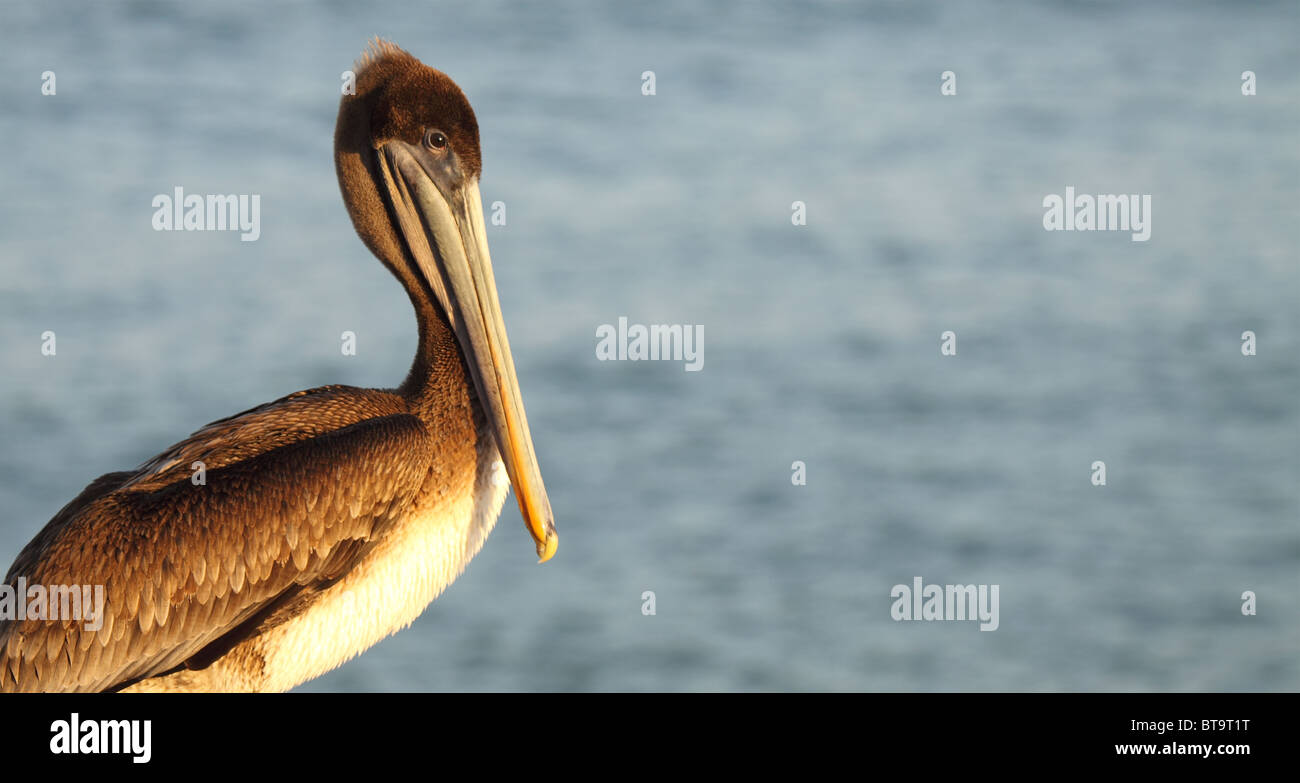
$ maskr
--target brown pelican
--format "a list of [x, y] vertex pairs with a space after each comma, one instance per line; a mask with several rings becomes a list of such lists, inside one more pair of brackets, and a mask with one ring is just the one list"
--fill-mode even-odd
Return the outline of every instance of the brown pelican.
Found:
[[281, 691], [324, 673], [407, 625], [465, 568], [495, 524], [509, 487], [499, 472], [502, 463], [542, 562], [555, 554], [557, 536], [523, 408], [494, 281], [478, 185], [481, 163], [477, 118], [455, 82], [392, 44], [377, 41], [356, 67], [355, 94], [342, 97], [335, 133], [335, 165], [344, 200], [359, 237], [407, 289], [419, 323], [418, 351], [405, 383], [393, 391], [331, 386], [303, 391], [208, 425], [132, 472], [111, 473], [97, 479], [57, 514], [18, 555], [5, 582], [44, 586], [103, 585], [104, 605], [99, 618], [52, 619], [53, 594], [42, 619], [27, 615], [0, 623], [0, 691], [158, 690]]

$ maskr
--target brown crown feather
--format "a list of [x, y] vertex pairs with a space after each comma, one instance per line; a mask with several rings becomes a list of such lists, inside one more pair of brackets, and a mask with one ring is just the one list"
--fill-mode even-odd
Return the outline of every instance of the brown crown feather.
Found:
[[371, 96], [375, 99], [371, 116], [371, 141], [376, 148], [385, 141], [399, 139], [415, 145], [420, 142], [426, 129], [438, 129], [447, 136], [467, 175], [477, 178], [482, 170], [478, 124], [473, 109], [460, 87], [447, 75], [426, 65], [391, 42], [375, 39], [356, 64], [356, 97]]

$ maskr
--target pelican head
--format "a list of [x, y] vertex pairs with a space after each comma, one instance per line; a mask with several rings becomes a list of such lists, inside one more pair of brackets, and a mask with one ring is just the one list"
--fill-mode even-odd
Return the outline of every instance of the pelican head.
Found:
[[335, 137], [335, 160], [342, 191], [355, 227], [365, 243], [403, 283], [416, 306], [423, 334], [427, 318], [442, 317], [453, 331], [513, 488], [526, 526], [542, 562], [554, 555], [558, 539], [527, 422], [493, 276], [479, 189], [481, 158], [477, 120], [465, 95], [451, 79], [392, 44], [378, 41], [357, 66], [354, 94], [342, 97]]

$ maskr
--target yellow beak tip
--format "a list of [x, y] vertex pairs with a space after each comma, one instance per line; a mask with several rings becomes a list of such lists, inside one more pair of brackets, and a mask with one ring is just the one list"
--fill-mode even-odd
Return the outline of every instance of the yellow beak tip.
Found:
[[538, 564], [544, 563], [553, 557], [558, 547], [558, 537], [554, 532], [550, 532], [543, 541], [537, 542], [537, 551], [539, 558]]

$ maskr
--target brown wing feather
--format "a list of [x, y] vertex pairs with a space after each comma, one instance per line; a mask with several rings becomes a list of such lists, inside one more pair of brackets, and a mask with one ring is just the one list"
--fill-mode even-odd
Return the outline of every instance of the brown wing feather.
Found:
[[[287, 603], [300, 603], [303, 590], [344, 574], [418, 493], [434, 460], [434, 443], [427, 428], [395, 394], [370, 390], [328, 387], [300, 393], [212, 424], [132, 473], [113, 473], [96, 480], [48, 524], [19, 555], [5, 580], [12, 585], [23, 575], [29, 585], [104, 585], [105, 607], [102, 629], [87, 631], [84, 622], [32, 620], [0, 621], [0, 691], [104, 690], [176, 668], [245, 623], [250, 629]], [[193, 461], [206, 463], [206, 484], [196, 486], [190, 479]]]

